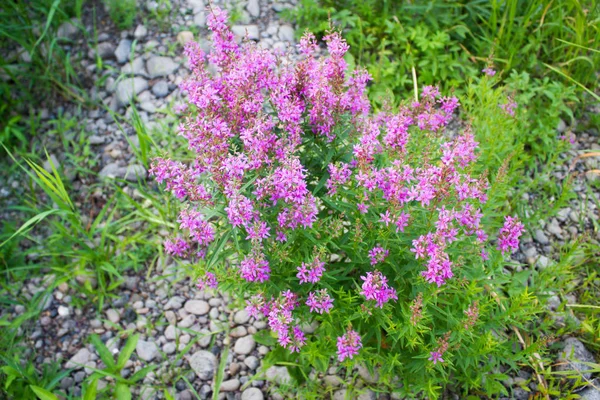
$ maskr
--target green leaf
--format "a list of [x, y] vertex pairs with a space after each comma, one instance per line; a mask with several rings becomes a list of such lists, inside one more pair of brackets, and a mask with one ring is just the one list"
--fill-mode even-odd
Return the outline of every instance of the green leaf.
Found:
[[257, 343], [267, 346], [274, 346], [277, 342], [276, 338], [273, 336], [269, 330], [262, 330], [254, 334], [254, 338]]
[[134, 335], [129, 337], [125, 345], [122, 349], [119, 355], [116, 367], [119, 372], [123, 368], [128, 360], [135, 349], [140, 336], [138, 333]]
[[58, 397], [49, 391], [41, 387], [33, 385], [29, 385], [30, 388], [36, 395], [40, 400], [58, 400]]
[[98, 378], [96, 378], [91, 380], [91, 381], [87, 386], [87, 387], [83, 396], [83, 400], [95, 400], [97, 396], [97, 386]]
[[115, 393], [115, 398], [118, 400], [131, 400], [132, 398], [131, 392], [129, 386], [123, 383], [118, 383], [116, 384]]
[[109, 370], [115, 370], [115, 364], [113, 356], [106, 346], [102, 342], [99, 336], [95, 334], [92, 334], [90, 339], [92, 343], [96, 349], [102, 360]]

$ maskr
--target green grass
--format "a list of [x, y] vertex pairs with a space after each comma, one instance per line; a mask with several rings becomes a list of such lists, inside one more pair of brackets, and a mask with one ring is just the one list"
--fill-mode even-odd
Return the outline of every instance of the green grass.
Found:
[[342, 30], [351, 47], [351, 61], [367, 67], [376, 81], [370, 92], [372, 99], [379, 105], [391, 90], [396, 96], [408, 92], [412, 87], [411, 68], [416, 68], [420, 84], [441, 84], [447, 89], [461, 90], [465, 82], [477, 75], [490, 60], [496, 69], [506, 77], [514, 70], [527, 72], [537, 78], [548, 77], [569, 85], [574, 81], [587, 88], [595, 88], [598, 83], [596, 74], [600, 61], [600, 54], [595, 50], [600, 40], [600, 5], [594, 0], [579, 1], [571, 0], [548, 1], [500, 0], [487, 1], [473, 0], [431, 1], [350, 0], [302, 0], [294, 11], [288, 12], [288, 17], [299, 24], [298, 34], [307, 29], [322, 36], [330, 27], [329, 16], [334, 26]]

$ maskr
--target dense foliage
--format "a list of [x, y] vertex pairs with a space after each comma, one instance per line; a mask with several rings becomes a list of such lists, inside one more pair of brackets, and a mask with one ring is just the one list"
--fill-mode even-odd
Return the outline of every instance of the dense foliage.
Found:
[[[504, 256], [517, 249], [524, 225], [507, 215], [499, 232], [494, 229], [500, 221], [484, 214], [488, 207], [489, 179], [477, 173], [478, 143], [468, 126], [448, 138], [443, 134], [460, 102], [455, 96], [445, 97], [433, 86], [424, 86], [419, 99], [402, 104], [397, 111], [372, 112], [364, 90], [370, 75], [359, 67], [349, 73], [344, 56], [349, 47], [337, 32], [325, 36], [329, 57], [316, 58], [316, 38], [308, 33], [300, 40], [301, 62], [286, 62], [248, 42], [239, 47], [226, 24], [226, 13], [215, 7], [207, 22], [213, 33], [213, 51], [207, 55], [195, 43], [186, 47], [193, 76], [182, 85], [191, 103], [179, 129], [196, 157], [185, 163], [159, 158], [154, 160], [151, 173], [185, 204], [178, 219], [180, 234], [165, 243], [168, 254], [191, 259], [199, 266], [199, 288], [232, 288], [248, 297], [248, 312], [258, 318], [265, 315], [276, 342], [296, 355], [301, 370], [326, 372], [334, 355], [348, 366], [355, 362], [382, 369], [383, 381], [391, 385], [393, 377], [400, 376], [408, 392], [438, 397], [440, 384], [455, 382], [463, 390], [484, 386], [489, 394], [503, 391], [502, 376], [490, 375], [503, 363], [523, 362], [523, 355], [514, 351], [515, 339], [503, 334], [513, 324], [524, 324], [535, 312], [535, 297], [522, 290], [498, 302], [496, 290], [504, 285]], [[514, 117], [516, 104], [509, 97], [496, 106], [507, 120]], [[300, 327], [317, 320], [319, 326], [313, 335], [307, 336]], [[217, 68], [215, 76], [206, 68], [209, 61]], [[501, 183], [507, 164], [496, 179]]]

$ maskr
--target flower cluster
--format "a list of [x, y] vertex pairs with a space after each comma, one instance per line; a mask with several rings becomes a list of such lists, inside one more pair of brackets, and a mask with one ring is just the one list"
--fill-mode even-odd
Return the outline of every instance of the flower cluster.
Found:
[[316, 258], [313, 262], [309, 264], [303, 263], [297, 268], [298, 272], [296, 276], [300, 281], [301, 284], [308, 283], [317, 283], [321, 278], [325, 269], [324, 267], [325, 263]]
[[450, 332], [447, 332], [443, 337], [438, 340], [438, 345], [436, 349], [430, 353], [429, 361], [431, 361], [435, 366], [438, 362], [443, 363], [446, 361], [442, 358], [448, 349], [449, 345]]
[[514, 251], [518, 249], [519, 243], [519, 238], [524, 230], [524, 225], [519, 222], [517, 218], [509, 216], [505, 216], [505, 221], [503, 226], [500, 231], [498, 236], [497, 243], [498, 249], [504, 253], [508, 251]]
[[363, 281], [361, 294], [368, 300], [375, 300], [378, 307], [382, 308], [384, 304], [391, 300], [397, 300], [397, 295], [395, 289], [389, 287], [386, 277], [379, 271], [372, 272], [368, 272], [366, 276], [360, 276]]
[[[463, 281], [464, 256], [475, 267], [482, 266], [492, 248], [482, 217], [489, 187], [485, 176], [476, 175], [479, 145], [469, 126], [452, 135], [445, 130], [461, 104], [456, 96], [443, 96], [436, 86], [423, 86], [419, 99], [374, 113], [365, 94], [370, 75], [358, 67], [350, 74], [344, 57], [349, 47], [338, 33], [332, 32], [323, 38], [329, 55], [320, 58], [316, 38], [308, 32], [299, 42], [300, 59], [292, 61], [245, 40], [240, 46], [227, 25], [227, 13], [213, 6], [206, 20], [212, 35], [212, 51], [208, 54], [193, 42], [185, 48], [191, 74], [180, 86], [189, 103], [178, 129], [194, 156], [188, 164], [160, 158], [152, 160], [150, 173], [185, 205], [179, 215], [179, 234], [164, 243], [167, 254], [194, 260], [203, 272], [197, 283], [199, 289], [216, 288], [219, 282], [233, 280], [248, 293], [246, 310], [253, 318], [265, 318], [280, 345], [295, 353], [316, 343], [299, 328], [314, 320], [331, 319], [326, 336], [337, 337], [337, 360], [353, 359], [363, 346], [359, 331], [364, 328], [357, 315], [370, 319], [394, 310], [394, 319], [403, 314], [396, 309], [410, 303], [410, 320], [397, 322], [424, 325], [439, 316], [428, 309], [429, 297], [444, 292], [444, 285]], [[495, 241], [501, 253], [516, 249], [524, 225], [509, 216]], [[463, 326], [473, 328], [482, 308], [470, 298], [458, 312], [467, 316]], [[430, 354], [433, 364], [443, 361], [450, 337], [444, 337]], [[509, 102], [503, 108], [512, 115], [516, 106]], [[429, 353], [431, 346], [423, 345], [420, 351]], [[491, 68], [483, 73], [493, 76]]]
[[316, 312], [320, 314], [327, 313], [333, 308], [333, 299], [329, 295], [327, 289], [322, 289], [315, 292], [310, 292], [307, 299], [306, 304], [310, 308], [310, 312]]
[[355, 331], [349, 328], [343, 336], [337, 338], [337, 351], [338, 359], [341, 363], [344, 359], [348, 358], [352, 359], [358, 352], [362, 346], [361, 338], [359, 334]]
[[197, 284], [197, 288], [200, 290], [204, 290], [206, 287], [210, 288], [215, 289], [218, 287], [218, 283], [215, 275], [211, 272], [207, 272], [203, 277], [198, 278]]

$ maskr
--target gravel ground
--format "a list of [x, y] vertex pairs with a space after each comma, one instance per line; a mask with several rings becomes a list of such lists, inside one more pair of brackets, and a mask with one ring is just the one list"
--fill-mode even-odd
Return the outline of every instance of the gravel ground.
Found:
[[[149, 280], [144, 271], [137, 275], [131, 275], [99, 314], [92, 308], [75, 307], [76, 295], [66, 283], [61, 284], [44, 303], [42, 313], [33, 326], [22, 331], [40, 363], [60, 360], [64, 368], [73, 368], [72, 373], [61, 381], [60, 387], [76, 397], [81, 393], [81, 384], [94, 368], [105, 368], [94, 347], [88, 344], [90, 334], [97, 334], [113, 353], [118, 353], [124, 344], [122, 333], [138, 332], [142, 336], [133, 355], [121, 375], [128, 378], [147, 365], [159, 366], [145, 377], [133, 397], [143, 399], [164, 398], [155, 387], [175, 387], [174, 398], [182, 400], [196, 397], [181, 377], [186, 377], [203, 400], [212, 396], [212, 383], [225, 347], [229, 348], [219, 398], [251, 400], [283, 398], [273, 389], [291, 379], [284, 367], [274, 367], [262, 372], [263, 359], [270, 349], [255, 342], [253, 335], [266, 327], [266, 322], [249, 317], [245, 311], [231, 308], [232, 299], [222, 293], [196, 290], [183, 270], [169, 264], [161, 266]], [[176, 120], [158, 111], [181, 102], [178, 84], [187, 76], [178, 45], [193, 39], [205, 46], [205, 6], [202, 0], [172, 0], [169, 33], [161, 32], [155, 24], [138, 25], [127, 31], [116, 31], [109, 22], [98, 26], [97, 47], [77, 38], [77, 31], [66, 23], [59, 34], [74, 40], [72, 46], [82, 54], [81, 64], [88, 82], [103, 82], [98, 85], [90, 85], [90, 96], [106, 105], [110, 111], [131, 117], [130, 100], [135, 100], [141, 121], [150, 129], [171, 129]], [[598, 168], [598, 158], [585, 158], [576, 163], [571, 171], [564, 167], [556, 168], [555, 177], [561, 180], [573, 173], [575, 198], [556, 217], [541, 221], [532, 236], [525, 236], [515, 257], [522, 265], [515, 268], [546, 268], [557, 260], [560, 246], [583, 235], [597, 243], [600, 237], [594, 230], [599, 215], [594, 200], [600, 200], [600, 192], [597, 188], [589, 192], [587, 184], [600, 178], [586, 171]], [[73, 104], [66, 104], [42, 110], [42, 126], [58, 116], [77, 116], [78, 124], [90, 132], [85, 139], [92, 149], [88, 167], [98, 171], [100, 180], [116, 177], [134, 181], [147, 178], [147, 171], [135, 160], [133, 147], [139, 145], [132, 126], [119, 127], [107, 110], [101, 108], [80, 110]], [[294, 44], [294, 27], [281, 20], [279, 12], [295, 5], [295, 1], [252, 0], [246, 1], [223, 0], [212, 2], [236, 10], [239, 18], [233, 27], [235, 33], [247, 36], [264, 46], [282, 50]], [[564, 351], [556, 355], [557, 361], [572, 360], [595, 362], [593, 355], [576, 338], [563, 338]], [[570, 151], [561, 156], [572, 161], [584, 151], [599, 150], [597, 131], [580, 134]], [[524, 370], [506, 382], [514, 399], [527, 399], [530, 394], [524, 389], [532, 374]], [[16, 178], [0, 185], [0, 204], [6, 206], [20, 201], [21, 186]], [[314, 377], [335, 388], [333, 399], [343, 399], [345, 395], [344, 383], [333, 367], [326, 376]], [[85, 192], [96, 182], [65, 166], [65, 173], [76, 191]], [[28, 299], [49, 286], [51, 279], [33, 278], [24, 286], [20, 295]], [[56, 138], [44, 138], [56, 165], [65, 164], [65, 154], [55, 145]], [[558, 326], [574, 316], [555, 312], [562, 301], [555, 295], [548, 304]], [[362, 380], [358, 386], [367, 386], [378, 381], [364, 369], [358, 369]], [[1, 310], [1, 315], [10, 314], [11, 319], [25, 312], [23, 305]], [[590, 388], [578, 394], [588, 400], [600, 398], [600, 391]], [[391, 398], [365, 390], [360, 399]], [[161, 7], [156, 1], [146, 1], [144, 6], [149, 13]], [[97, 71], [97, 56], [110, 68]], [[100, 381], [100, 386], [112, 383], [108, 378]], [[562, 124], [558, 130], [570, 129]], [[529, 194], [524, 200], [535, 200]], [[535, 382], [528, 387], [535, 391]]]

